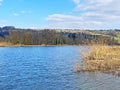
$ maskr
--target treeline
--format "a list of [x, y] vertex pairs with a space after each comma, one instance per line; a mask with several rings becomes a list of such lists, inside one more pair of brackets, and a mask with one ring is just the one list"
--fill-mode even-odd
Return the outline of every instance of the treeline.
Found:
[[0, 28], [0, 42], [7, 42], [17, 45], [15, 44], [31, 45], [81, 45], [98, 44], [106, 44], [110, 45], [117, 44], [119, 43], [114, 39], [114, 36], [110, 35], [93, 34], [89, 33], [90, 32], [96, 32], [94, 31], [76, 31], [72, 30], [74, 31], [66, 30], [52, 30], [48, 29], [40, 30], [24, 29], [17, 29], [13, 27], [3, 27], [5, 28]]

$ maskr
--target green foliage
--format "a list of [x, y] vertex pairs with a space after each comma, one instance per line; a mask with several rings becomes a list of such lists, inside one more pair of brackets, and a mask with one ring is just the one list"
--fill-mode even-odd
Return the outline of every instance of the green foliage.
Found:
[[120, 45], [120, 34], [118, 34], [115, 38], [115, 40], [117, 40]]

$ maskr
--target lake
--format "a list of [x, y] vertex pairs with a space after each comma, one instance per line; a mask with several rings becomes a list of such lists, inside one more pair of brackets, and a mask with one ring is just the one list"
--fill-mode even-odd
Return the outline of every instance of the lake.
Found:
[[76, 66], [77, 64], [82, 62], [82, 56], [80, 50], [82, 48], [84, 48], [84, 46], [45, 46], [47, 47], [41, 46], [34, 46], [32, 47], [0, 47], [0, 90], [120, 90], [120, 78], [111, 74], [104, 74], [99, 72], [97, 73], [90, 72], [82, 73], [83, 72], [77, 73], [76, 70]]

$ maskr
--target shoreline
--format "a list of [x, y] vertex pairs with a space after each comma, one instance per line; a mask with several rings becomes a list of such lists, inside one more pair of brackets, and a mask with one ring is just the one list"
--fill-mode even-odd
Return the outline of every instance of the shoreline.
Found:
[[[92, 45], [93, 44], [85, 45], [86, 44], [80, 45], [24, 45], [20, 44], [16, 45], [18, 44], [14, 45], [12, 44], [8, 44], [6, 45], [0, 45], [0, 47], [27, 47], [40, 46], [106, 46], [106, 45], [98, 44], [94, 45], [96, 44]], [[109, 46], [120, 46], [120, 45], [107, 45]]]
[[[32, 47], [32, 46], [86, 46], [86, 45], [0, 45], [0, 47]], [[88, 46], [88, 45], [87, 46]]]

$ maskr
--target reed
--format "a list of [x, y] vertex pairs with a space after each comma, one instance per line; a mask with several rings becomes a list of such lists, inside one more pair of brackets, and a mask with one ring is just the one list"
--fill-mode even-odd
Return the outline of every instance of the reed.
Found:
[[12, 43], [6, 42], [0, 42], [0, 47], [4, 47], [14, 45]]
[[94, 46], [90, 49], [88, 48], [89, 51], [87, 53], [83, 52], [83, 58], [84, 62], [82, 66], [81, 64], [81, 68], [80, 65], [78, 69], [77, 67], [77, 71], [88, 71], [92, 72], [97, 71], [108, 73], [111, 73], [116, 75], [120, 75], [120, 46]]

